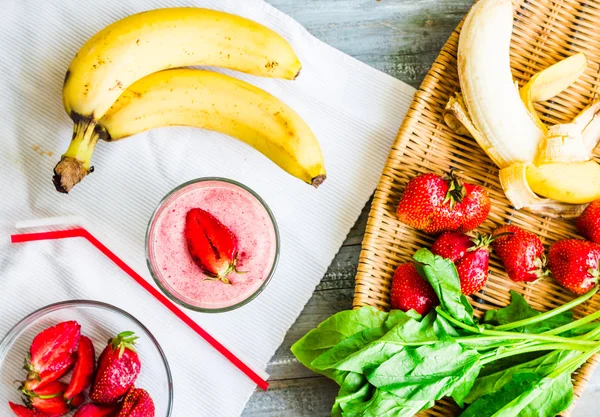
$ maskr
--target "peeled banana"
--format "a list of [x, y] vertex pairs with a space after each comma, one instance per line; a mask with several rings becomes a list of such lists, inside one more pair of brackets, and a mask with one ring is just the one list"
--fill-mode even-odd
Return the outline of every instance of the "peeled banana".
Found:
[[119, 140], [155, 128], [178, 125], [198, 127], [220, 132], [242, 140], [262, 153], [287, 172], [316, 187], [326, 178], [323, 157], [319, 144], [310, 128], [300, 116], [277, 98], [254, 86], [230, 76], [210, 71], [184, 68], [160, 71], [149, 75], [131, 85], [117, 100], [96, 126], [95, 139], [92, 143], [73, 139], [72, 146], [78, 155], [84, 155], [83, 163], [89, 165], [94, 145], [100, 137], [108, 141]]
[[500, 169], [500, 180], [506, 195], [516, 209], [526, 208], [534, 212], [557, 217], [573, 217], [582, 212], [582, 205], [600, 197], [600, 165], [593, 160], [593, 151], [600, 138], [600, 102], [593, 103], [581, 112], [571, 123], [547, 127], [537, 113], [534, 103], [551, 99], [576, 81], [585, 71], [587, 60], [583, 53], [578, 53], [557, 63], [534, 75], [520, 91], [511, 76], [509, 47], [513, 24], [513, 8], [511, 0], [480, 0], [473, 7], [465, 20], [459, 39], [457, 63], [461, 92], [451, 96], [444, 111], [445, 123], [457, 133], [472, 136]]
[[199, 65], [223, 67], [260, 76], [293, 79], [298, 75], [301, 65], [290, 44], [277, 33], [266, 27], [248, 19], [214, 10], [182, 7], [152, 10], [127, 17], [112, 24], [99, 32], [87, 41], [75, 56], [66, 74], [63, 89], [63, 102], [65, 109], [75, 123], [73, 138], [76, 143], [87, 143], [88, 146], [71, 146], [56, 167], [54, 181], [59, 191], [67, 192], [91, 170], [89, 163], [97, 122], [131, 84], [149, 74], [165, 69], [186, 66]]
[[527, 181], [533, 192], [542, 196], [550, 198], [567, 203], [576, 204], [588, 203], [595, 200], [600, 199], [600, 165], [594, 161], [585, 161], [587, 162], [565, 163], [550, 163], [537, 166], [532, 164], [527, 167]]

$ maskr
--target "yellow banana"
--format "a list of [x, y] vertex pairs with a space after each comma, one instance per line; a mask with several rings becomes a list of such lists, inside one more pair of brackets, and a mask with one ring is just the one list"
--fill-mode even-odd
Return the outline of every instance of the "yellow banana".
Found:
[[[301, 65], [290, 44], [276, 32], [256, 22], [234, 15], [207, 9], [182, 7], [152, 10], [127, 17], [110, 25], [96, 34], [85, 43], [73, 60], [66, 74], [63, 90], [63, 101], [65, 109], [75, 123], [74, 138], [90, 142], [97, 122], [117, 99], [132, 83], [149, 74], [165, 69], [186, 66], [199, 65], [223, 67], [260, 76], [293, 79], [298, 75]], [[55, 183], [59, 191], [68, 192], [72, 186], [86, 175], [91, 167], [81, 163], [87, 158], [70, 148], [55, 168]]]
[[589, 203], [600, 198], [600, 165], [594, 161], [590, 160], [585, 162], [563, 163], [550, 163], [537, 166], [531, 164], [527, 166], [527, 181], [532, 190], [539, 195], [566, 203], [577, 204]]
[[196, 8], [167, 8], [148, 11], [127, 17], [108, 26], [89, 39], [78, 52], [67, 71], [63, 92], [64, 105], [67, 113], [81, 117], [101, 118], [124, 90], [135, 81], [149, 74], [163, 69], [195, 65], [217, 66], [261, 76], [294, 79], [300, 70], [301, 65], [290, 44], [277, 33], [258, 23], [241, 17], [213, 10]]
[[93, 133], [94, 139], [91, 143], [74, 139], [73, 146], [85, 165], [89, 167], [93, 148], [99, 138], [111, 141], [122, 139], [153, 128], [178, 125], [198, 127], [220, 132], [242, 140], [262, 153], [287, 172], [316, 187], [322, 183], [326, 176], [323, 157], [318, 141], [305, 121], [289, 107], [275, 97], [252, 85], [232, 77], [215, 72], [193, 69], [172, 69], [151, 74], [134, 83], [119, 98], [98, 123]]

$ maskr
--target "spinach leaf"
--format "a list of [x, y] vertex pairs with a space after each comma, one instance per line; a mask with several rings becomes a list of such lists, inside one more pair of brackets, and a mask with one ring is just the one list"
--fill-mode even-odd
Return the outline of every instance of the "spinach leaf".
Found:
[[[451, 395], [459, 385], [464, 384], [464, 391], [468, 393], [480, 369], [479, 355], [477, 351], [469, 349], [451, 340], [444, 340], [432, 345], [426, 345], [415, 348], [406, 348], [379, 366], [366, 374], [367, 378], [371, 384], [384, 391], [388, 391], [407, 400], [414, 401], [421, 400], [428, 401], [437, 400], [445, 396]], [[457, 397], [462, 398], [461, 392], [457, 391]]]
[[490, 363], [486, 364], [482, 369], [479, 375], [479, 378], [503, 371], [513, 367], [517, 365], [532, 361], [545, 355], [548, 354], [548, 351], [539, 351], [537, 352], [529, 352], [500, 359]]
[[[519, 390], [519, 395], [491, 416], [493, 417], [553, 417], [567, 408], [572, 403], [573, 397], [573, 389], [570, 372], [564, 372], [555, 378], [543, 378], [525, 390]], [[513, 379], [518, 379], [518, 375], [514, 375]]]
[[491, 417], [523, 392], [529, 389], [543, 378], [533, 373], [523, 373], [514, 375], [503, 387], [498, 390], [482, 396], [463, 412], [459, 417]]
[[450, 395], [460, 407], [464, 407], [465, 399], [469, 394], [480, 372], [481, 367], [476, 365], [468, 368], [465, 373], [460, 382], [455, 383], [452, 391]]
[[531, 373], [542, 377], [547, 375], [567, 361], [578, 355], [580, 352], [562, 351], [553, 351], [531, 361], [519, 364], [504, 370], [477, 378], [471, 390], [465, 399], [465, 402], [472, 403], [479, 398], [502, 389], [504, 385], [511, 381], [514, 375], [525, 373]]
[[[387, 320], [384, 327], [368, 329], [356, 334], [323, 353], [312, 361], [311, 365], [315, 370], [323, 371], [333, 369], [364, 373], [365, 369], [379, 365], [403, 349], [405, 343], [414, 343], [426, 340], [437, 340], [431, 324], [435, 317], [434, 311], [420, 321], [413, 318], [409, 315], [400, 311], [394, 311]], [[389, 331], [385, 332], [389, 325], [395, 325]]]
[[341, 417], [343, 413], [343, 408], [349, 403], [361, 403], [369, 400], [373, 394], [374, 388], [367, 381], [364, 375], [348, 372], [343, 380], [338, 381], [340, 384], [340, 390], [331, 411], [332, 417]]
[[302, 364], [312, 370], [323, 374], [337, 381], [332, 372], [323, 372], [311, 366], [311, 363], [319, 356], [334, 346], [352, 336], [369, 329], [382, 327], [390, 314], [382, 312], [372, 307], [363, 307], [359, 309], [344, 311], [336, 314], [322, 322], [317, 328], [310, 331], [302, 338], [291, 347], [291, 351]]
[[506, 417], [510, 416], [529, 417], [553, 417], [569, 407], [573, 399], [573, 389], [569, 373], [565, 372], [555, 379], [546, 378], [535, 373], [521, 373], [512, 375], [512, 379], [500, 389], [494, 392], [482, 396], [462, 413], [460, 417]]
[[411, 319], [397, 325], [390, 329], [380, 340], [389, 342], [413, 344], [420, 342], [436, 341], [443, 337], [446, 337], [447, 335], [444, 329], [437, 329], [438, 333], [436, 335], [436, 328], [433, 326], [437, 319], [437, 314], [433, 310], [421, 320], [419, 321]]
[[432, 407], [435, 402], [425, 401], [407, 401], [388, 392], [376, 390], [373, 395], [369, 400], [360, 403], [354, 402], [347, 403], [341, 407], [343, 408], [342, 417], [412, 417], [420, 411]]
[[[540, 315], [540, 312], [532, 308], [522, 296], [518, 292], [511, 290], [511, 302], [507, 307], [496, 310], [490, 310], [485, 313], [483, 323], [496, 326], [510, 323]], [[516, 328], [510, 331], [525, 333], [542, 333], [567, 324], [573, 320], [571, 311], [567, 311], [540, 322]]]
[[550, 387], [541, 395], [536, 398], [528, 405], [519, 412], [518, 417], [553, 417], [561, 413], [571, 406], [573, 399], [573, 387], [570, 373], [566, 372], [555, 379]]
[[[338, 363], [345, 361], [354, 353], [361, 350], [366, 345], [381, 338], [385, 333], [385, 328], [380, 327], [366, 329], [340, 342], [314, 359], [311, 363], [311, 368], [321, 371], [334, 368], [338, 368]], [[355, 371], [355, 369], [346, 369], [344, 370]]]
[[388, 330], [392, 328], [399, 324], [405, 323], [411, 319], [414, 320], [419, 321], [423, 318], [420, 314], [413, 310], [406, 312], [399, 310], [393, 310], [389, 312], [388, 317], [385, 322], [385, 326]]
[[458, 320], [468, 325], [474, 325], [473, 310], [466, 297], [461, 293], [460, 284], [457, 271], [453, 262], [449, 260], [433, 254], [428, 249], [422, 248], [417, 251], [413, 257], [418, 263], [417, 267], [421, 274], [430, 282], [440, 301], [442, 307], [448, 313]]
[[433, 324], [433, 331], [438, 337], [440, 340], [444, 337], [450, 337], [454, 338], [462, 336], [470, 336], [473, 334], [464, 334], [464, 331], [461, 329], [456, 329], [443, 316], [436, 314], [436, 318]]

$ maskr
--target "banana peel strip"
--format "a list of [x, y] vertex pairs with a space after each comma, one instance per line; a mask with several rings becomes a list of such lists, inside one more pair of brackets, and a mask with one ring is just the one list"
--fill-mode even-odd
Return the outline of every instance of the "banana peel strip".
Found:
[[587, 59], [583, 53], [577, 53], [552, 65], [549, 67], [535, 74], [519, 92], [522, 100], [534, 121], [543, 132], [548, 134], [548, 127], [541, 121], [533, 103], [549, 100], [566, 89], [578, 79], [583, 73], [587, 65]]
[[443, 114], [444, 120], [448, 127], [458, 134], [474, 138], [478, 144], [492, 160], [498, 166], [505, 166], [506, 162], [493, 147], [491, 142], [474, 126], [469, 116], [461, 92], [456, 92], [449, 100], [445, 107]]
[[575, 118], [572, 123], [583, 127], [582, 132], [584, 149], [591, 156], [600, 141], [600, 100], [592, 103], [582, 110]]

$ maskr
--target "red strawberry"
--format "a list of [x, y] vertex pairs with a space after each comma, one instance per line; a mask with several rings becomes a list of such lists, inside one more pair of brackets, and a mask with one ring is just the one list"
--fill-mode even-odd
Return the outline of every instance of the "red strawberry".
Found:
[[99, 358], [97, 370], [90, 395], [91, 400], [100, 404], [110, 404], [118, 402], [127, 392], [130, 387], [134, 384], [140, 372], [141, 364], [138, 356], [134, 348], [136, 337], [133, 332], [127, 331], [121, 333], [109, 341], [106, 347]]
[[236, 267], [238, 248], [238, 242], [236, 237], [230, 230], [211, 214], [201, 209], [196, 208], [190, 210], [186, 216], [185, 235], [189, 252], [194, 261], [210, 279], [219, 280], [227, 284], [231, 284], [226, 275], [234, 271], [237, 272]]
[[447, 176], [443, 177], [433, 174], [423, 174], [410, 180], [405, 190], [397, 209], [397, 215], [402, 222], [425, 232], [433, 234], [445, 231], [467, 231], [476, 227], [486, 219], [490, 209], [490, 202], [486, 192], [483, 188], [469, 184], [462, 184], [452, 172]]
[[476, 293], [484, 287], [487, 281], [489, 269], [489, 241], [486, 243], [479, 244], [469, 249], [463, 258], [459, 260], [456, 266], [460, 281], [461, 287], [461, 292], [465, 295], [470, 295]]
[[76, 355], [77, 358], [74, 367], [70, 382], [68, 387], [64, 393], [64, 398], [69, 401], [89, 387], [92, 381], [95, 365], [95, 350], [92, 342], [87, 336], [81, 336]]
[[68, 386], [60, 381], [54, 381], [32, 391], [30, 391], [22, 387], [21, 391], [25, 396], [25, 401], [26, 405], [44, 413], [51, 415], [55, 417], [64, 415], [70, 411], [69, 406], [63, 396], [63, 394]]
[[79, 408], [73, 417], [116, 417], [119, 407], [118, 405], [103, 405], [103, 406], [89, 403]]
[[486, 220], [491, 208], [491, 202], [487, 192], [483, 187], [476, 185], [465, 183], [464, 187], [467, 193], [460, 204], [462, 209], [464, 218], [460, 227], [458, 230], [462, 232], [467, 232], [476, 228]]
[[413, 309], [422, 315], [426, 315], [431, 309], [439, 304], [439, 300], [432, 287], [417, 271], [413, 262], [399, 265], [396, 270], [393, 279], [391, 289], [391, 305], [393, 309], [399, 309], [405, 311]]
[[442, 257], [450, 260], [455, 263], [464, 257], [468, 249], [474, 245], [469, 236], [458, 232], [445, 232], [440, 235], [431, 247], [431, 252]]
[[538, 236], [513, 225], [505, 225], [498, 228], [493, 232], [494, 239], [492, 246], [494, 250], [501, 260], [510, 279], [516, 282], [532, 282], [548, 274], [546, 267], [546, 259], [542, 243]]
[[124, 400], [120, 411], [117, 417], [155, 417], [155, 406], [153, 401], [147, 391], [133, 387], [132, 386]]
[[25, 369], [29, 371], [27, 378], [26, 388], [31, 391], [43, 386], [58, 379], [68, 372], [73, 363], [73, 353], [76, 349], [78, 345], [80, 337], [80, 325], [74, 321], [67, 321], [47, 329], [38, 334], [34, 339], [30, 348], [28, 359], [25, 364]]
[[597, 284], [600, 274], [599, 268], [600, 252], [600, 244], [577, 239], [568, 239], [555, 242], [550, 248], [548, 256], [548, 267], [559, 284], [577, 294], [583, 294], [589, 291]]
[[76, 409], [82, 405], [85, 401], [86, 398], [84, 393], [83, 392], [79, 394], [78, 394], [72, 398], [70, 402], [66, 401], [71, 409]]
[[434, 243], [431, 249], [432, 253], [448, 259], [454, 262], [460, 279], [462, 294], [469, 295], [477, 292], [486, 284], [488, 275], [490, 244], [493, 241], [491, 236], [478, 234], [473, 238], [467, 235], [457, 232], [444, 232]]
[[447, 230], [457, 230], [462, 222], [462, 215], [455, 207], [455, 202], [462, 200], [462, 188], [458, 189], [453, 185], [452, 191], [448, 181], [437, 175], [429, 173], [417, 176], [409, 181], [397, 209], [397, 215], [403, 223], [428, 233], [436, 233]]
[[578, 219], [576, 223], [577, 231], [584, 237], [596, 243], [600, 244], [600, 200], [596, 200], [589, 205]]
[[9, 406], [14, 413], [18, 417], [51, 417], [49, 415], [34, 409], [31, 409], [24, 406], [9, 402]]

